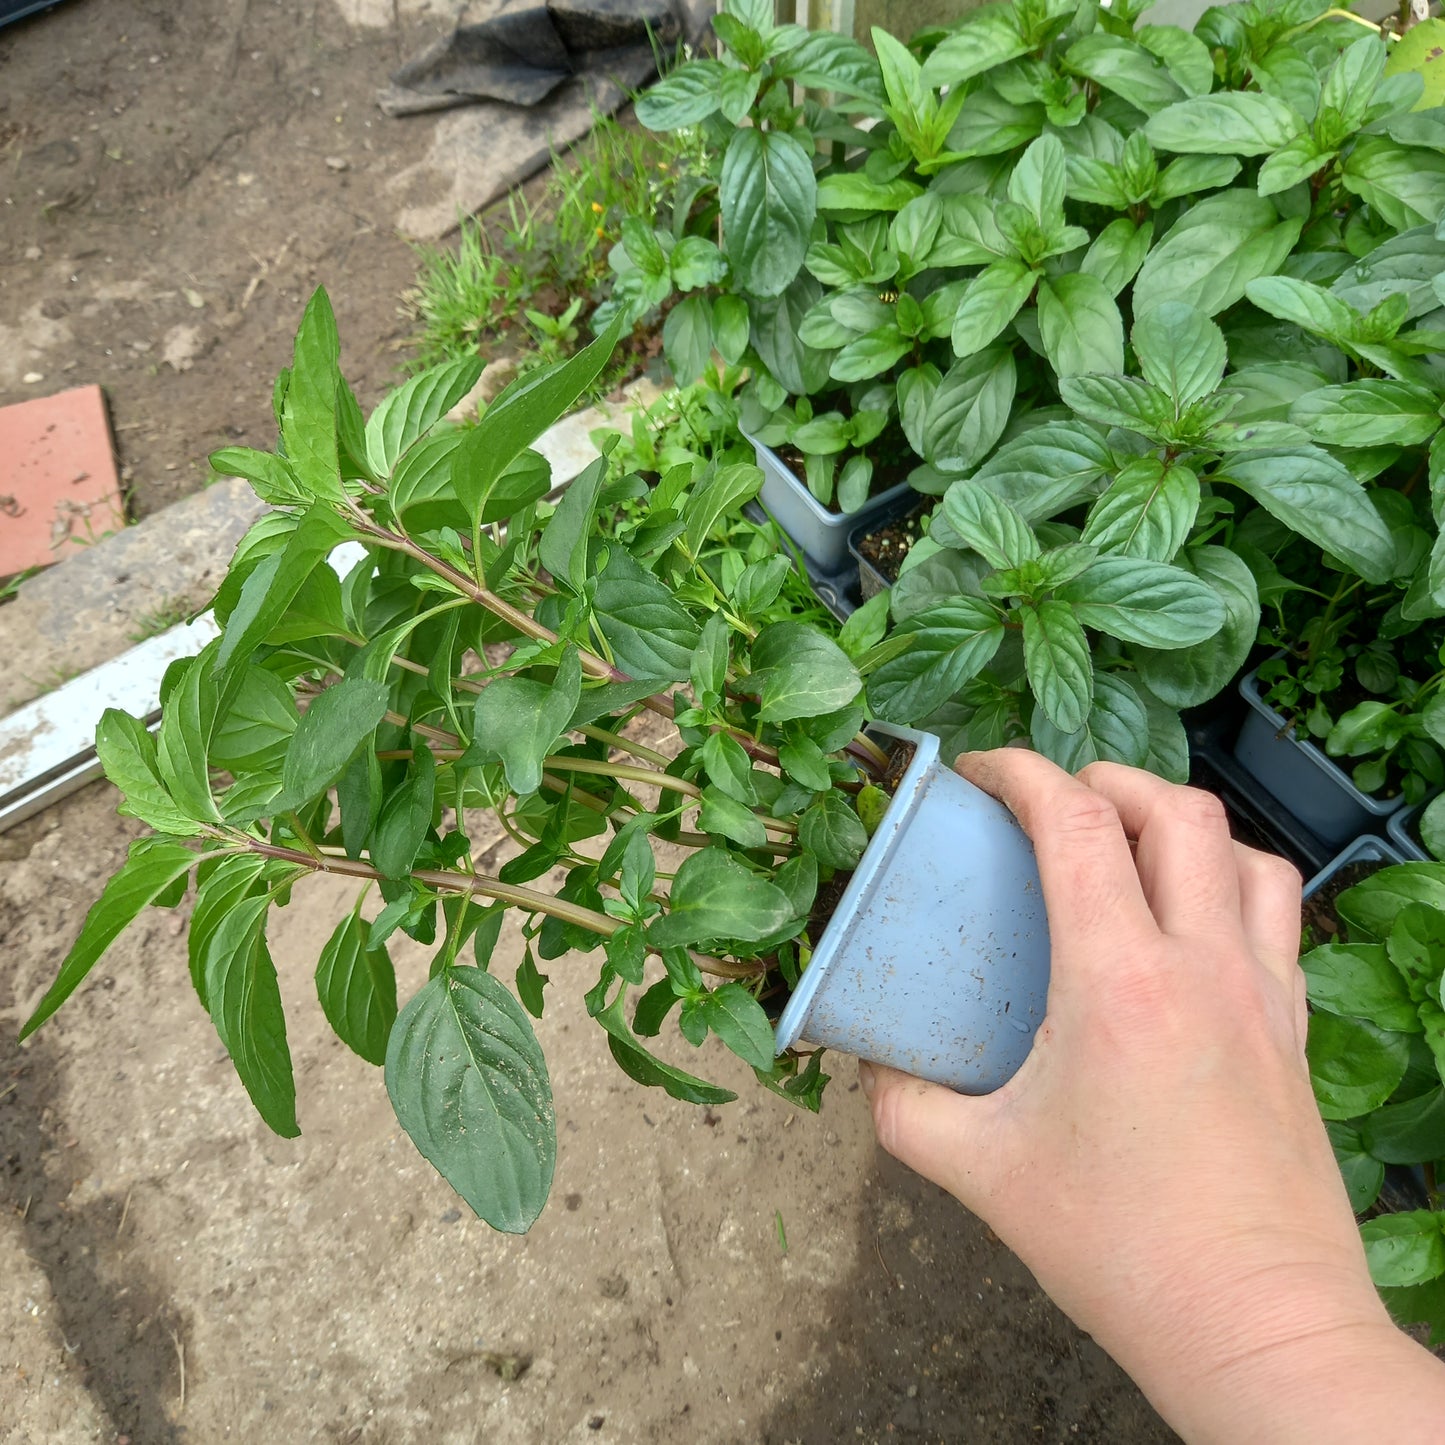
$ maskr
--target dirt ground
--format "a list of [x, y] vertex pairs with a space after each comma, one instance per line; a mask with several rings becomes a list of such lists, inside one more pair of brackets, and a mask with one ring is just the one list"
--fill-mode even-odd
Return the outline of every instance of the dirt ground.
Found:
[[392, 69], [446, 27], [464, 0], [98, 0], [68, 0], [56, 9], [0, 30], [0, 405], [90, 381], [105, 386], [134, 516], [144, 516], [204, 483], [207, 453], [231, 442], [267, 446], [275, 439], [269, 407], [272, 378], [285, 362], [305, 298], [319, 281], [331, 291], [343, 339], [343, 366], [367, 407], [394, 381], [409, 322], [398, 313], [398, 297], [415, 275], [415, 255], [394, 228], [399, 200], [387, 183], [424, 159], [436, 128], [435, 117], [385, 118], [373, 98]]
[[[497, 1236], [473, 1218], [415, 1151], [392, 1118], [380, 1076], [329, 1035], [306, 975], [348, 892], [331, 880], [311, 879], [272, 930], [295, 1059], [303, 1134], [296, 1142], [272, 1137], [251, 1109], [188, 983], [183, 917], [153, 909], [115, 948], [83, 991], [24, 1047], [13, 1039], [136, 826], [114, 816], [115, 792], [100, 782], [0, 839], [0, 1439], [3, 1443], [261, 1441], [364, 1445], [551, 1445], [555, 1442], [824, 1444], [837, 1441], [1102, 1442], [1149, 1445], [1173, 1438], [1104, 1353], [1067, 1324], [1003, 1247], [945, 1196], [877, 1153], [850, 1061], [842, 1060], [819, 1118], [762, 1094], [726, 1054], [707, 1052], [701, 1071], [738, 1088], [739, 1101], [706, 1112], [636, 1086], [619, 1074], [579, 1000], [597, 965], [581, 955], [556, 962], [541, 1037], [552, 1071], [561, 1145], [552, 1202], [529, 1237]], [[426, 976], [421, 950], [397, 958], [404, 997]]]

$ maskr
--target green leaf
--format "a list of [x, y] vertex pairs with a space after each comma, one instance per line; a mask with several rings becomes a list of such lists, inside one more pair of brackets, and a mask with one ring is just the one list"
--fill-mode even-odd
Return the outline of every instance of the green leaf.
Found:
[[1065, 155], [1062, 143], [1056, 135], [1046, 134], [1030, 144], [1010, 174], [1008, 185], [1008, 198], [1026, 209], [1045, 233], [1053, 231], [1062, 223], [1066, 178]]
[[1082, 271], [1040, 282], [1038, 290], [1038, 320], [1045, 354], [1059, 376], [1090, 372], [1121, 372], [1124, 367], [1124, 341], [1122, 320], [1110, 290], [1097, 278]]
[[1007, 259], [990, 264], [972, 280], [956, 313], [951, 334], [954, 355], [965, 357], [982, 350], [1012, 321], [1032, 291], [1036, 280], [1032, 270], [1019, 260]]
[[598, 497], [609, 470], [608, 457], [599, 455], [568, 487], [542, 531], [537, 552], [543, 565], [556, 580], [576, 594], [582, 593], [586, 581], [588, 544], [592, 536]]
[[1215, 636], [1192, 646], [1160, 651], [1141, 649], [1135, 653], [1136, 663], [1145, 682], [1158, 698], [1175, 709], [1197, 706], [1214, 697], [1241, 673], [1259, 635], [1260, 605], [1256, 581], [1249, 567], [1237, 554], [1217, 544], [1197, 548], [1184, 559], [1199, 578], [1211, 587], [1224, 609], [1225, 621]]
[[784, 291], [800, 270], [815, 216], [817, 189], [809, 154], [795, 137], [783, 132], [740, 127], [729, 141], [722, 162], [720, 185], [725, 246], [735, 279], [744, 289], [760, 297], [775, 297]]
[[654, 131], [671, 132], [696, 125], [715, 113], [720, 106], [723, 78], [727, 70], [719, 60], [697, 59], [681, 65], [636, 98], [636, 117], [641, 124]]
[[490, 683], [476, 696], [472, 748], [478, 761], [501, 761], [510, 790], [522, 798], [541, 787], [543, 762], [568, 728], [581, 695], [581, 667], [576, 648], [568, 649], [551, 684], [520, 676], [502, 677]]
[[1200, 490], [1197, 478], [1188, 468], [1175, 462], [1166, 468], [1157, 456], [1150, 455], [1133, 459], [1120, 469], [1119, 475], [1091, 509], [1081, 540], [1104, 553], [1139, 557], [1158, 562], [1171, 562], [1187, 539], [1200, 505]]
[[788, 778], [814, 791], [826, 791], [832, 787], [833, 781], [826, 756], [818, 744], [808, 737], [802, 737], [795, 741], [780, 744], [778, 750], [781, 769]]
[[1378, 1287], [1397, 1287], [1424, 1284], [1445, 1274], [1445, 1215], [1428, 1210], [1383, 1215], [1363, 1223], [1360, 1230], [1372, 1279]]
[[1154, 224], [1151, 219], [1139, 224], [1127, 217], [1121, 217], [1111, 222], [1098, 233], [1081, 262], [1081, 273], [1098, 279], [1110, 296], [1117, 296], [1134, 278], [1148, 253], [1153, 235]]
[[1014, 507], [1031, 524], [1052, 517], [1090, 495], [1099, 477], [1113, 468], [1114, 460], [1102, 434], [1082, 419], [1044, 424], [1028, 430], [1005, 444], [971, 479]]
[[1343, 560], [1368, 581], [1379, 583], [1389, 580], [1394, 568], [1395, 546], [1391, 533], [1363, 489], [1345, 467], [1326, 452], [1311, 446], [1238, 453], [1227, 459], [1214, 483], [1232, 482], [1273, 515], [1303, 537]]
[[1361, 1138], [1371, 1153], [1384, 1163], [1414, 1165], [1445, 1158], [1445, 1089], [1435, 1088], [1417, 1097], [1400, 1103], [1388, 1104], [1365, 1118], [1361, 1126]]
[[534, 370], [506, 387], [488, 407], [454, 452], [450, 478], [457, 498], [474, 523], [503, 519], [513, 508], [509, 499], [505, 510], [494, 516], [489, 505], [500, 481], [521, 453], [576, 404], [601, 374], [608, 363], [627, 321], [620, 312], [604, 333], [567, 360]]
[[1197, 308], [1185, 302], [1164, 302], [1135, 322], [1131, 337], [1144, 378], [1170, 396], [1179, 412], [1216, 390], [1223, 376], [1228, 359], [1224, 337], [1219, 327]]
[[203, 1007], [210, 1012], [205, 973], [206, 958], [211, 939], [220, 925], [249, 894], [264, 890], [279, 880], [276, 871], [279, 865], [255, 853], [247, 851], [210, 857], [198, 868], [196, 898], [187, 932], [188, 965], [193, 985]]
[[305, 581], [335, 547], [353, 535], [350, 528], [323, 502], [316, 503], [298, 522], [283, 549], [265, 558], [246, 579], [227, 621], [213, 664], [216, 674], [227, 674], [252, 662], [255, 651], [288, 609]]
[[1445, 203], [1445, 156], [1423, 149], [1401, 146], [1386, 137], [1362, 136], [1357, 139], [1342, 169], [1343, 187], [1361, 197], [1391, 228], [1403, 232], [1415, 226], [1435, 223]]
[[1082, 375], [1060, 378], [1059, 385], [1060, 398], [1074, 411], [1091, 420], [1106, 426], [1119, 426], [1152, 434], [1173, 419], [1173, 406], [1167, 395], [1158, 388], [1141, 379], [1127, 376]]
[[415, 745], [412, 764], [405, 781], [388, 794], [370, 840], [371, 862], [386, 879], [404, 878], [410, 871], [431, 827], [435, 800], [435, 761], [430, 750], [418, 740]]
[[295, 339], [294, 358], [279, 419], [282, 443], [288, 460], [303, 491], [322, 500], [339, 500], [343, 497], [337, 451], [337, 395], [341, 380], [339, 369], [339, 342], [334, 315], [325, 288], [318, 287], [308, 303]]
[[221, 819], [210, 786], [208, 750], [221, 706], [220, 689], [211, 671], [218, 644], [212, 643], [194, 658], [176, 665], [178, 676], [163, 700], [163, 715], [157, 739], [158, 773], [179, 810], [197, 821], [216, 822]]
[[306, 504], [311, 498], [298, 482], [294, 470], [285, 457], [248, 448], [230, 447], [211, 452], [208, 461], [213, 471], [219, 476], [236, 476], [247, 480], [258, 497], [270, 505], [287, 507]]
[[767, 834], [762, 820], [745, 805], [734, 800], [716, 786], [704, 788], [698, 820], [698, 828], [708, 835], [727, 839], [746, 849], [765, 847], [767, 841]]
[[1381, 940], [1388, 938], [1398, 914], [1412, 903], [1425, 903], [1438, 910], [1445, 909], [1445, 864], [1430, 862], [1410, 862], [1381, 870], [1340, 894], [1336, 902], [1338, 915], [1356, 932]]
[[816, 204], [818, 210], [825, 212], [896, 212], [924, 193], [917, 184], [901, 177], [885, 182], [877, 182], [858, 172], [843, 172], [826, 176], [817, 183]]
[[909, 650], [884, 662], [868, 678], [868, 703], [880, 720], [906, 724], [917, 722], [934, 712], [993, 659], [1004, 638], [1003, 620], [997, 607], [983, 599], [961, 596], [949, 602], [914, 613], [895, 629], [895, 635], [911, 639]]
[[1429, 441], [1441, 426], [1439, 399], [1424, 387], [1385, 378], [1367, 378], [1340, 385], [1324, 387], [1301, 396], [1290, 410], [1290, 422], [1305, 429], [1315, 441], [1331, 446], [1360, 447], [1383, 445], [1413, 446]]
[[779, 722], [794, 718], [817, 717], [844, 707], [856, 700], [861, 687], [860, 677], [850, 658], [836, 644], [815, 627], [801, 622], [785, 621], [769, 624], [760, 632], [751, 649], [751, 682], [760, 692], [760, 718], [766, 722]]
[[634, 676], [681, 683], [689, 678], [692, 654], [700, 636], [698, 625], [662, 582], [646, 571], [620, 547], [613, 547], [593, 593], [593, 614], [596, 625], [610, 647], [617, 666]]
[[838, 792], [828, 792], [812, 803], [799, 820], [798, 844], [823, 866], [846, 870], [855, 868], [868, 842], [868, 835], [858, 816]]
[[935, 89], [942, 85], [954, 85], [994, 68], [1025, 53], [1029, 47], [1010, 11], [985, 9], [965, 16], [958, 29], [944, 38], [931, 53], [923, 66], [922, 81], [925, 86]]
[[694, 555], [699, 554], [720, 518], [733, 515], [757, 494], [763, 483], [763, 474], [759, 467], [750, 463], [720, 465], [694, 487], [683, 509], [688, 545]]
[[301, 718], [288, 749], [282, 773], [282, 792], [275, 805], [277, 813], [294, 809], [313, 799], [332, 784], [375, 731], [388, 708], [389, 692], [383, 684], [362, 678], [345, 678], [315, 697]]
[[1057, 729], [1042, 708], [1035, 709], [1031, 727], [1031, 740], [1036, 749], [1069, 772], [1076, 772], [1091, 762], [1102, 759], [1138, 768], [1146, 763], [1150, 749], [1150, 717], [1140, 697], [1122, 676], [1105, 672], [1094, 677], [1094, 696], [1084, 725], [1070, 734]]
[[1445, 56], [1445, 22], [1437, 18], [1426, 18], [1411, 27], [1395, 41], [1385, 68], [1385, 74], [1391, 76], [1412, 72], [1419, 74], [1424, 82], [1424, 89], [1415, 109], [1435, 108], [1445, 104], [1445, 66], [1441, 63]]
[[703, 375], [709, 365], [714, 347], [712, 301], [704, 294], [695, 294], [684, 298], [668, 312], [663, 324], [663, 339], [664, 355], [675, 379], [682, 384], [690, 383]]
[[615, 1061], [627, 1076], [646, 1086], [663, 1088], [671, 1097], [694, 1104], [714, 1104], [732, 1101], [738, 1096], [733, 1092], [709, 1083], [658, 1059], [642, 1048], [626, 1023], [622, 1010], [626, 990], [620, 988], [613, 1001], [594, 1015], [609, 1035], [609, 1047]]
[[448, 967], [427, 983], [407, 1004], [393, 1026], [386, 1058], [386, 1086], [398, 1120], [421, 1152], [483, 1220], [500, 1231], [523, 1234], [538, 1217], [547, 1199], [555, 1166], [556, 1123], [546, 1064], [527, 1015], [506, 988], [490, 974], [479, 969]]
[[295, 1113], [295, 1084], [278, 981], [265, 936], [266, 916], [272, 900], [267, 893], [244, 897], [217, 925], [208, 942], [204, 960], [205, 993], [212, 1021], [255, 1108], [270, 1128], [283, 1138], [297, 1137], [300, 1132]]
[[743, 984], [732, 981], [710, 991], [700, 1001], [700, 1007], [709, 1027], [733, 1053], [755, 1068], [771, 1070], [775, 1047], [772, 1027], [763, 1008]]
[[381, 479], [389, 476], [401, 456], [472, 389], [481, 373], [483, 361], [477, 356], [446, 362], [427, 369], [387, 395], [367, 420], [365, 431], [367, 459], [375, 475]]
[[1246, 288], [1248, 299], [1256, 306], [1279, 319], [1290, 322], [1313, 334], [1336, 341], [1353, 338], [1358, 326], [1358, 320], [1350, 306], [1322, 287], [1310, 282], [1286, 276], [1268, 276], [1251, 281]]
[[1386, 945], [1389, 959], [1405, 981], [1411, 998], [1417, 1003], [1425, 1003], [1433, 991], [1438, 994], [1438, 985], [1445, 968], [1445, 911], [1423, 902], [1410, 902], [1400, 909], [1392, 922]]
[[1128, 557], [1100, 556], [1084, 573], [1058, 588], [1056, 598], [1069, 604], [1078, 622], [1120, 640], [1163, 649], [1190, 646], [1214, 635], [1224, 623], [1225, 609], [1210, 586], [1182, 568]]
[[726, 273], [726, 264], [716, 244], [705, 236], [688, 235], [680, 239], [673, 248], [669, 261], [673, 282], [680, 289], [686, 291], [714, 285], [724, 280]]
[[34, 1032], [65, 1002], [112, 943], [149, 903], [162, 896], [199, 861], [199, 855], [179, 842], [158, 838], [142, 838], [131, 843], [125, 863], [111, 876], [97, 902], [89, 909], [81, 931], [62, 963], [58, 975], [20, 1031], [21, 1041]]
[[1016, 389], [1016, 369], [1012, 353], [1004, 348], [993, 348], [959, 360], [942, 376], [927, 403], [921, 426], [922, 454], [928, 462], [941, 470], [958, 473], [972, 467], [991, 451], [1008, 423]]
[[1079, 38], [1064, 54], [1063, 60], [1068, 69], [1093, 81], [1147, 115], [1181, 100], [1185, 93], [1166, 68], [1145, 49], [1131, 40], [1099, 31]]
[[523, 960], [516, 970], [515, 981], [518, 996], [526, 1009], [534, 1018], [541, 1019], [544, 1011], [544, 987], [550, 980], [550, 976], [541, 974], [538, 969], [529, 943], [525, 950]]
[[1272, 96], [1250, 91], [1228, 91], [1181, 100], [1154, 114], [1146, 124], [1144, 133], [1153, 147], [1170, 152], [1258, 156], [1277, 151], [1305, 129], [1305, 123], [1290, 106]]
[[1390, 961], [1383, 945], [1334, 943], [1315, 948], [1300, 959], [1311, 1004], [1335, 1014], [1363, 1018], [1379, 1028], [1405, 1033], [1419, 1032], [1420, 1027], [1416, 1003], [1411, 999], [1402, 976]]
[[1299, 236], [1302, 224], [1299, 217], [1282, 219], [1270, 200], [1236, 189], [1204, 198], [1187, 211], [1148, 255], [1135, 282], [1133, 295], [1135, 319], [1166, 301], [1185, 301], [1212, 317], [1240, 299], [1250, 281], [1277, 271]]
[[1093, 672], [1087, 638], [1068, 603], [1051, 600], [1021, 609], [1026, 672], [1032, 692], [1051, 722], [1063, 733], [1074, 733], [1084, 725], [1093, 700]]
[[105, 776], [125, 795], [118, 812], [139, 819], [158, 831], [176, 837], [194, 836], [201, 831], [200, 825], [177, 807], [159, 774], [157, 740], [143, 722], [118, 709], [109, 708], [104, 711], [97, 727], [96, 748]]
[[650, 925], [649, 940], [656, 947], [693, 944], [716, 940], [757, 941], [768, 937], [793, 920], [792, 904], [785, 893], [716, 846], [695, 851], [682, 863], [673, 881], [666, 913]]
[[1331, 1121], [1326, 1124], [1326, 1130], [1347, 1189], [1351, 1209], [1358, 1215], [1370, 1207], [1378, 1196], [1385, 1174], [1384, 1165], [1365, 1150], [1358, 1130], [1343, 1122]]
[[245, 670], [234, 698], [215, 731], [209, 750], [209, 760], [212, 765], [237, 773], [258, 769], [279, 768], [300, 720], [290, 688], [274, 673], [264, 668]]
[[751, 761], [740, 743], [731, 734], [718, 730], [710, 733], [699, 750], [699, 756], [710, 782], [728, 796], [750, 807], [759, 802], [753, 779]]
[[326, 1017], [340, 1040], [369, 1063], [384, 1065], [389, 1035], [397, 1014], [396, 980], [390, 959], [385, 947], [367, 948], [369, 927], [355, 911], [339, 924], [319, 955], [315, 976], [318, 998]]
[[1167, 70], [1188, 96], [1208, 95], [1214, 84], [1215, 77], [1213, 60], [1208, 47], [1199, 37], [1176, 25], [1146, 25], [1134, 30], [1134, 40], [1163, 61]]
[[1040, 555], [1039, 544], [1027, 522], [1014, 508], [987, 489], [969, 481], [959, 481], [950, 486], [944, 497], [943, 514], [959, 538], [995, 568], [1019, 567]]
[[1408, 1036], [1382, 1030], [1366, 1022], [1323, 1012], [1311, 1016], [1306, 1051], [1312, 1085], [1321, 1114], [1327, 1119], [1344, 1120], [1357, 1117], [1383, 1105], [1404, 1077], [1409, 1057]]
[[749, 342], [749, 315], [746, 303], [741, 297], [721, 295], [714, 298], [712, 304], [712, 329], [715, 347], [728, 365], [737, 365], [741, 363]]
[[1207, 155], [1186, 155], [1177, 157], [1161, 170], [1150, 201], [1156, 207], [1163, 206], [1165, 202], [1229, 185], [1240, 174], [1241, 164], [1235, 157]]

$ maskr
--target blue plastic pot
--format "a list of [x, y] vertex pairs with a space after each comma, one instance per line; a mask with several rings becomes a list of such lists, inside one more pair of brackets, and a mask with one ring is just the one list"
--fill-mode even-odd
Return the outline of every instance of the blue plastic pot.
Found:
[[1423, 802], [1402, 810], [1392, 815], [1387, 823], [1387, 832], [1394, 845], [1406, 860], [1419, 861], [1433, 861], [1433, 855], [1425, 848], [1418, 835], [1419, 820], [1425, 809], [1433, 799]]
[[1004, 1084], [1024, 1062], [1046, 1008], [1050, 950], [1044, 902], [1032, 845], [1004, 806], [941, 764], [936, 736], [875, 723], [876, 732], [915, 744], [916, 752], [776, 1027], [777, 1051], [781, 1053], [801, 1040], [850, 1053], [971, 1094], [988, 1093]]
[[890, 510], [897, 500], [912, 493], [906, 481], [868, 499], [860, 509], [851, 513], [832, 512], [817, 501], [807, 487], [768, 446], [753, 440], [757, 462], [765, 478], [757, 500], [802, 550], [816, 569], [831, 575], [849, 567], [848, 535], [859, 523], [874, 520]]
[[1307, 899], [1327, 883], [1337, 872], [1354, 863], [1367, 862], [1379, 862], [1382, 866], [1396, 864], [1406, 861], [1394, 847], [1384, 839], [1371, 835], [1364, 835], [1355, 839], [1344, 849], [1323, 869], [1306, 883], [1303, 890], [1303, 897]]
[[1264, 701], [1256, 672], [1251, 672], [1241, 681], [1239, 691], [1250, 708], [1235, 747], [1235, 758], [1257, 781], [1323, 842], [1338, 847], [1363, 832], [1384, 828], [1385, 820], [1403, 805], [1403, 798], [1381, 799], [1361, 792], [1341, 768], [1311, 741], [1296, 736], [1287, 721]]

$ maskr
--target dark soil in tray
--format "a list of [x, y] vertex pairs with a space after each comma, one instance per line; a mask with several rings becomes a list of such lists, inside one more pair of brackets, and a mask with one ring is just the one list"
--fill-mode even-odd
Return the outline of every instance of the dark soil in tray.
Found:
[[926, 504], [916, 508], [858, 539], [855, 549], [891, 584], [896, 581], [904, 561], [913, 545], [923, 534], [923, 521]]
[[[916, 459], [881, 460], [875, 456], [869, 494], [870, 499], [905, 481], [916, 463]], [[776, 447], [776, 453], [800, 483], [807, 488], [805, 455], [796, 447], [785, 443]], [[834, 515], [843, 515], [835, 497], [827, 505], [825, 510]], [[842, 462], [840, 458], [837, 470], [841, 472]]]
[[1302, 937], [1304, 950], [1335, 941], [1339, 938], [1340, 928], [1335, 905], [1340, 894], [1389, 865], [1388, 860], [1374, 859], [1355, 862], [1340, 869], [1308, 899], [1304, 902], [1302, 912]]

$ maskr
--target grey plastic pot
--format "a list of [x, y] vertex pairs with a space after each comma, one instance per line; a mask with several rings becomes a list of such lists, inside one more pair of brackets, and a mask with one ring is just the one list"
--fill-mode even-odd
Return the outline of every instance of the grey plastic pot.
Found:
[[1418, 838], [1418, 823], [1422, 813], [1432, 799], [1423, 802], [1396, 812], [1388, 819], [1387, 832], [1394, 846], [1408, 861], [1432, 861], [1432, 856]]
[[855, 513], [835, 513], [822, 506], [775, 452], [750, 437], [753, 443], [758, 464], [765, 476], [758, 500], [766, 510], [805, 553], [812, 564], [825, 573], [835, 573], [848, 564], [848, 535], [853, 528], [886, 512], [897, 499], [911, 493], [906, 481], [872, 497]]
[[1382, 838], [1372, 835], [1363, 835], [1356, 838], [1338, 854], [1318, 873], [1304, 885], [1303, 898], [1309, 898], [1341, 869], [1358, 862], [1378, 862], [1382, 864], [1396, 864], [1406, 861], [1391, 843]]
[[1402, 806], [1403, 798], [1384, 800], [1359, 792], [1348, 775], [1312, 742], [1294, 737], [1287, 721], [1264, 701], [1256, 671], [1241, 680], [1239, 689], [1249, 708], [1235, 747], [1235, 757], [1254, 778], [1324, 842], [1338, 846], [1364, 832], [1384, 826], [1385, 820]]
[[875, 723], [876, 732], [914, 743], [915, 753], [775, 1029], [779, 1054], [803, 1038], [973, 1094], [988, 1093], [1004, 1084], [1024, 1062], [1045, 1011], [1049, 974], [1049, 934], [1033, 847], [1006, 809], [940, 762], [938, 739], [931, 735]]

